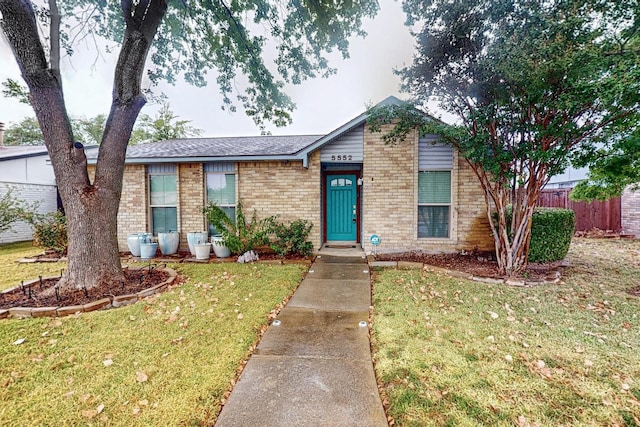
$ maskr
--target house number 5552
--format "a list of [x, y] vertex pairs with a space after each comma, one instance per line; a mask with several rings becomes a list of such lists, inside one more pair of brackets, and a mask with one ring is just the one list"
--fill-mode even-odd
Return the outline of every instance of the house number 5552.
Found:
[[332, 155], [331, 158], [332, 161], [351, 161], [352, 159], [352, 155]]

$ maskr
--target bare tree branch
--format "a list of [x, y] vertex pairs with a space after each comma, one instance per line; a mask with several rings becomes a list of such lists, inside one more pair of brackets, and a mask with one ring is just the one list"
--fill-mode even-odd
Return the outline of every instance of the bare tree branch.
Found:
[[50, 67], [53, 74], [58, 81], [60, 86], [62, 86], [62, 81], [60, 71], [60, 28], [61, 18], [57, 4], [57, 0], [48, 0], [49, 5], [50, 17], [49, 37], [50, 43]]

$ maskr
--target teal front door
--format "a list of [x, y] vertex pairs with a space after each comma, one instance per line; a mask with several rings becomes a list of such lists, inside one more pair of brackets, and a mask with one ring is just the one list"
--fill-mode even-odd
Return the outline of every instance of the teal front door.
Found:
[[328, 175], [326, 178], [327, 200], [326, 212], [327, 230], [327, 241], [356, 241], [357, 237], [357, 182], [356, 175]]

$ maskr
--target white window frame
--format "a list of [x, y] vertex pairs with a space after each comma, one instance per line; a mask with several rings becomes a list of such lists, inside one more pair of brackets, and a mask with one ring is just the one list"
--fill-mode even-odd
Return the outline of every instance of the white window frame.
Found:
[[[238, 195], [238, 179], [234, 163], [209, 163], [204, 165], [205, 197], [207, 205], [209, 204], [211, 200], [209, 196], [209, 176], [223, 176], [225, 180], [227, 175], [228, 176], [232, 175], [234, 180], [234, 204], [224, 203], [225, 204], [214, 202], [218, 206], [224, 210], [226, 208], [233, 208], [233, 218], [229, 218], [235, 223], [236, 219]], [[206, 228], [210, 230], [209, 224]]]
[[[176, 212], [176, 230], [172, 231], [178, 231], [178, 193], [179, 195], [178, 182], [177, 165], [173, 164], [168, 164], [164, 165], [147, 165], [148, 200], [148, 217], [151, 231], [154, 232], [155, 227], [153, 219], [153, 208], [174, 208]], [[153, 176], [174, 176], [176, 184], [175, 204], [153, 204], [152, 199], [151, 181]]]
[[420, 236], [419, 220], [416, 228], [419, 239], [451, 239], [452, 231], [452, 209], [453, 187], [453, 169], [433, 169], [429, 170], [421, 170], [417, 173], [432, 172], [449, 172], [449, 203], [421, 203], [418, 196], [418, 210], [417, 214], [419, 219], [420, 215], [419, 211], [421, 207], [448, 207], [447, 232], [447, 236]]
[[[457, 155], [454, 149], [439, 142], [439, 135], [424, 135], [418, 139], [417, 150], [417, 163], [416, 161], [417, 171], [415, 177], [416, 181], [415, 218], [415, 237], [420, 240], [451, 242], [455, 240], [457, 232], [454, 223], [457, 217], [454, 206], [454, 201], [456, 200], [457, 170], [455, 167], [457, 160]], [[420, 202], [419, 175], [422, 172], [449, 172], [450, 197], [448, 203], [428, 203]], [[448, 224], [446, 237], [425, 237], [419, 236], [420, 231], [419, 222], [420, 216], [419, 212], [420, 208], [426, 206], [448, 206]]]

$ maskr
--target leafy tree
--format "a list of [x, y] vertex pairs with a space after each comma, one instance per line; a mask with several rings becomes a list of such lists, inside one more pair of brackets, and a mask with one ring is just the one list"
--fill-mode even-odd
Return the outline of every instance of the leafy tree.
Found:
[[37, 120], [33, 117], [27, 117], [15, 124], [9, 123], [5, 130], [4, 137], [4, 144], [8, 146], [29, 145], [43, 145], [43, 136]]
[[4, 88], [2, 91], [3, 96], [7, 98], [13, 98], [17, 99], [20, 103], [29, 104], [28, 91], [26, 88], [17, 81], [13, 79], [8, 79], [1, 84]]
[[[44, 139], [39, 123], [35, 117], [27, 117], [15, 124], [9, 124], [5, 131], [4, 141], [5, 145], [13, 146], [24, 145], [43, 145]], [[74, 140], [86, 144], [90, 144], [94, 145], [99, 143], [104, 125], [105, 119], [105, 115], [100, 115], [87, 119], [80, 119], [70, 118], [71, 124], [73, 131]]]
[[587, 201], [598, 200], [607, 200], [611, 198], [620, 196], [627, 187], [636, 190], [640, 189], [640, 135], [635, 135], [615, 143], [609, 147], [596, 149], [588, 158], [580, 157], [577, 164], [584, 166], [589, 166], [588, 179], [577, 184], [570, 194], [570, 199]]
[[[607, 129], [600, 140], [600, 144], [584, 148], [572, 159], [575, 167], [589, 167], [588, 180], [578, 184], [571, 193], [571, 198], [575, 200], [604, 200], [621, 195], [625, 188], [630, 186], [636, 190], [640, 188], [640, 129], [636, 126], [628, 126], [625, 122], [623, 125]], [[640, 78], [640, 70], [636, 69], [640, 61], [640, 13], [637, 1], [627, 5], [617, 5], [608, 13], [620, 19], [625, 19], [633, 24], [621, 30], [619, 35], [609, 47], [606, 54], [621, 62], [635, 68], [634, 74], [629, 77], [637, 82]], [[623, 86], [628, 84], [628, 80], [620, 80], [619, 84]], [[627, 120], [635, 120], [634, 116]]]
[[[37, 118], [27, 117], [21, 121], [13, 125], [9, 125], [6, 130], [5, 141], [6, 145], [42, 145], [44, 140]], [[94, 145], [99, 144], [106, 119], [106, 115], [98, 115], [90, 119], [80, 118], [71, 118], [71, 124], [75, 141]], [[29, 94], [27, 87], [12, 79], [8, 79], [1, 83], [4, 87], [1, 94], [6, 98], [12, 98], [17, 100], [18, 102], [30, 105]]]
[[[131, 135], [130, 144], [134, 144], [157, 141], [167, 139], [183, 138], [200, 135], [202, 131], [187, 124], [191, 121], [183, 120], [175, 120], [179, 117], [171, 111], [169, 105], [165, 104], [155, 118], [142, 114], [137, 122]], [[9, 124], [5, 131], [5, 145], [43, 145], [44, 138], [36, 118], [28, 117], [15, 124]], [[83, 144], [98, 145], [101, 139], [107, 117], [101, 114], [90, 118], [70, 118], [74, 140]]]
[[164, 103], [162, 107], [155, 117], [153, 118], [145, 114], [141, 115], [131, 136], [130, 144], [134, 144], [158, 141], [163, 140], [200, 136], [203, 130], [189, 126], [190, 120], [178, 120], [179, 116], [172, 112], [168, 103]]
[[[233, 1], [123, 0], [119, 2], [96, 0], [49, 0], [46, 6], [36, 6], [29, 0], [0, 0], [1, 27], [16, 59], [29, 91], [29, 98], [38, 119], [55, 173], [59, 191], [67, 216], [68, 238], [68, 268], [60, 281], [62, 287], [94, 287], [104, 281], [119, 281], [123, 278], [118, 251], [116, 219], [121, 194], [126, 150], [136, 119], [146, 100], [140, 86], [148, 55], [153, 65], [147, 74], [153, 82], [162, 79], [172, 82], [181, 76], [198, 87], [206, 84], [208, 70], [215, 70], [226, 108], [234, 109], [231, 97], [237, 75], [242, 74], [246, 80], [247, 89], [236, 95], [237, 100], [259, 126], [267, 121], [282, 125], [290, 121], [289, 111], [295, 106], [282, 90], [286, 82], [299, 83], [307, 78], [333, 73], [323, 54], [336, 48], [346, 57], [348, 53], [348, 37], [354, 33], [364, 35], [360, 29], [362, 18], [373, 16], [378, 8], [376, 0], [359, 0], [335, 3], [306, 0], [284, 2], [263, 0], [244, 2]], [[76, 28], [112, 40], [122, 40], [114, 75], [112, 105], [103, 132], [93, 182], [89, 177], [86, 158], [81, 146], [74, 141], [71, 124], [65, 107], [59, 64], [62, 49], [72, 54], [74, 37], [69, 36]], [[273, 66], [266, 64], [262, 56], [263, 50], [272, 46], [276, 55]], [[39, 27], [49, 31], [45, 38], [39, 32]]]
[[[568, 165], [572, 155], [593, 147], [602, 136], [630, 132], [638, 128], [640, 83], [637, 64], [625, 48], [638, 6], [637, 2], [553, 0], [549, 1], [439, 0], [405, 0], [403, 4], [408, 24], [421, 28], [415, 34], [418, 48], [412, 65], [400, 71], [404, 90], [410, 92], [418, 105], [437, 98], [442, 108], [456, 115], [459, 122], [452, 126], [445, 125], [409, 108], [394, 108], [372, 112], [372, 123], [378, 125], [400, 118], [399, 124], [385, 137], [391, 142], [399, 142], [416, 125], [423, 132], [437, 133], [459, 150], [475, 173], [482, 187], [500, 270], [504, 274], [510, 275], [526, 267], [532, 216], [540, 190], [552, 176], [562, 172]], [[507, 224], [507, 205], [513, 205], [513, 216]], [[497, 212], [497, 222], [492, 220], [492, 210]]]
[[72, 118], [71, 120], [74, 138], [76, 141], [80, 141], [84, 144], [98, 145], [100, 143], [106, 120], [106, 115], [100, 114], [93, 117], [87, 118]]

